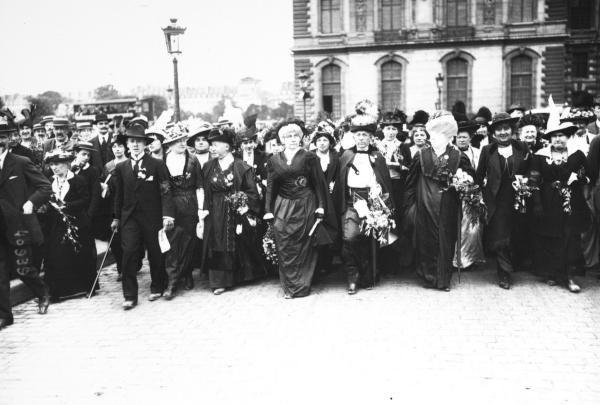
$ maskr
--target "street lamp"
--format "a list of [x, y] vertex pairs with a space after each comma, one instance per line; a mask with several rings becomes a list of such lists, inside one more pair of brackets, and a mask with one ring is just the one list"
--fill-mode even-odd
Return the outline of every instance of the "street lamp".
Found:
[[442, 90], [443, 88], [444, 76], [440, 73], [439, 72], [435, 79], [438, 92], [438, 97], [436, 103], [436, 110], [441, 110], [442, 108]]
[[309, 90], [309, 81], [310, 75], [305, 72], [307, 71], [302, 70], [298, 76], [297, 78], [299, 81], [300, 88], [302, 92], [303, 108], [304, 121], [306, 124], [306, 100], [310, 98], [311, 96]]
[[178, 26], [176, 18], [170, 18], [170, 25], [162, 29], [164, 33], [167, 47], [168, 53], [173, 56], [174, 80], [174, 112], [176, 121], [180, 120], [179, 91], [178, 80], [177, 55], [181, 53], [179, 41], [179, 37], [185, 33], [186, 29], [187, 28]]

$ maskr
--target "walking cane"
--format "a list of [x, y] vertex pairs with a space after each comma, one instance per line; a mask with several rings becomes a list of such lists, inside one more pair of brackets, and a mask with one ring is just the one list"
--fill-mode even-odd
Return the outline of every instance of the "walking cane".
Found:
[[117, 230], [114, 230], [109, 241], [103, 258], [99, 268], [97, 271], [97, 275], [87, 298], [90, 299], [94, 291], [96, 285], [98, 281], [104, 265], [106, 259], [109, 252], [110, 247]]
[[457, 239], [456, 258], [457, 256], [458, 279], [460, 285], [461, 280], [461, 276], [462, 260], [461, 256], [462, 248], [462, 213], [463, 215], [462, 208], [462, 201], [459, 205], [458, 214]]

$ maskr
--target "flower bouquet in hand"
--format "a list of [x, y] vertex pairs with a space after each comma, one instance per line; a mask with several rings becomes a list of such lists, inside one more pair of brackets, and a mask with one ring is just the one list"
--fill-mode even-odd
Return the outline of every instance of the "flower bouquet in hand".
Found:
[[570, 187], [562, 182], [557, 180], [552, 183], [552, 188], [556, 189], [559, 193], [562, 199], [562, 206], [563, 210], [567, 215], [571, 215], [571, 191]]
[[272, 264], [277, 265], [278, 263], [277, 246], [276, 246], [274, 234], [272, 225], [273, 224], [269, 223], [265, 234], [262, 242], [263, 250], [266, 260]]
[[73, 222], [73, 216], [67, 214], [64, 210], [65, 206], [64, 202], [59, 199], [58, 200], [54, 194], [48, 202], [49, 207], [55, 210], [57, 213], [61, 222], [63, 223], [66, 229], [61, 241], [61, 243], [70, 243], [73, 247], [76, 253], [81, 248], [81, 244], [78, 239], [78, 230], [77, 226]]
[[377, 184], [369, 189], [368, 201], [356, 195], [357, 200], [353, 204], [358, 214], [362, 219], [361, 226], [361, 231], [364, 235], [373, 237], [381, 246], [385, 246], [389, 244], [390, 231], [396, 227], [392, 211], [388, 206], [389, 198], [389, 194], [383, 193], [380, 185]]
[[451, 180], [451, 186], [457, 191], [465, 209], [465, 213], [471, 224], [475, 225], [480, 221], [485, 220], [487, 214], [487, 210], [480, 187], [474, 183], [473, 178], [461, 169], [459, 168]]
[[238, 191], [225, 198], [230, 205], [230, 208], [233, 212], [236, 219], [236, 234], [239, 235], [242, 233], [243, 227], [243, 217], [247, 215], [249, 209], [248, 204], [248, 198], [247, 194], [241, 191]]
[[534, 190], [539, 190], [539, 188], [531, 185], [528, 178], [521, 175], [515, 175], [515, 179], [512, 183], [513, 189], [515, 190], [515, 194], [514, 209], [521, 213], [526, 213], [526, 199], [530, 198]]

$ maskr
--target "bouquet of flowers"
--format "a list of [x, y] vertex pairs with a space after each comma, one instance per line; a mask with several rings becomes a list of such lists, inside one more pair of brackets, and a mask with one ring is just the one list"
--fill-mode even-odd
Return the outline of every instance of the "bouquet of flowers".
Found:
[[73, 247], [76, 253], [81, 248], [81, 244], [78, 240], [78, 230], [77, 226], [73, 224], [73, 217], [64, 211], [65, 206], [64, 202], [60, 201], [53, 195], [48, 203], [58, 214], [62, 223], [63, 223], [66, 229], [61, 241], [61, 243], [69, 242]]
[[451, 185], [457, 191], [465, 209], [465, 213], [472, 225], [476, 225], [481, 220], [485, 219], [487, 214], [487, 210], [480, 187], [476, 184], [474, 184], [473, 179], [465, 172], [460, 167], [452, 178]]
[[278, 264], [277, 246], [276, 246], [274, 234], [272, 224], [269, 223], [265, 234], [263, 238], [262, 244], [265, 257], [268, 261], [274, 265]]
[[226, 197], [226, 201], [230, 204], [230, 208], [235, 214], [237, 223], [236, 228], [236, 234], [240, 235], [243, 229], [243, 225], [241, 220], [244, 215], [248, 212], [248, 198], [247, 194], [241, 191], [238, 191]]
[[562, 204], [563, 210], [566, 214], [571, 215], [571, 190], [568, 185], [563, 184], [561, 181], [556, 181], [552, 183], [552, 187], [557, 190], [562, 198], [563, 202]]
[[528, 178], [521, 175], [515, 175], [515, 179], [512, 184], [513, 188], [515, 191], [515, 196], [514, 209], [522, 213], [526, 213], [526, 199], [532, 196], [533, 191], [538, 190], [538, 187], [533, 186], [528, 183]]
[[392, 213], [387, 204], [389, 197], [387, 193], [383, 194], [380, 185], [375, 185], [369, 190], [368, 201], [361, 198], [355, 202], [355, 208], [360, 217], [364, 217], [361, 223], [361, 231], [364, 235], [373, 237], [382, 246], [388, 245], [389, 241], [389, 232], [396, 227], [395, 221], [392, 217]]

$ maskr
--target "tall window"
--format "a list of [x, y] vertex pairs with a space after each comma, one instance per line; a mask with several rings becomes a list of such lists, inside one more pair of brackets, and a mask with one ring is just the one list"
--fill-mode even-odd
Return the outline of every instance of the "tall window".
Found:
[[329, 64], [322, 68], [321, 74], [322, 90], [322, 100], [323, 110], [329, 113], [336, 119], [341, 117], [341, 70], [339, 66], [333, 64]]
[[535, 4], [538, 0], [512, 0], [509, 2], [510, 12], [510, 22], [532, 22], [535, 18]]
[[468, 0], [446, 0], [446, 26], [453, 27], [463, 27], [468, 25]]
[[576, 29], [586, 29], [591, 28], [592, 23], [593, 11], [593, 2], [590, 0], [570, 0], [569, 3], [570, 9], [570, 13], [569, 24], [571, 28]]
[[532, 59], [526, 55], [520, 55], [513, 58], [510, 65], [510, 104], [518, 104], [528, 108], [533, 106], [532, 94], [533, 78], [533, 66]]
[[384, 111], [391, 111], [400, 104], [401, 90], [402, 65], [399, 63], [392, 60], [381, 65], [381, 78], [382, 100], [382, 106]]
[[446, 101], [447, 109], [451, 110], [453, 105], [458, 101], [461, 101], [467, 105], [468, 87], [468, 62], [461, 58], [455, 58], [448, 61], [446, 66], [447, 84], [447, 93]]
[[588, 54], [587, 52], [574, 52], [572, 55], [572, 76], [576, 78], [588, 78], [589, 73]]
[[403, 0], [380, 0], [380, 12], [381, 30], [398, 30], [402, 28], [403, 16]]
[[333, 33], [341, 31], [341, 0], [320, 0], [321, 24], [321, 33]]

